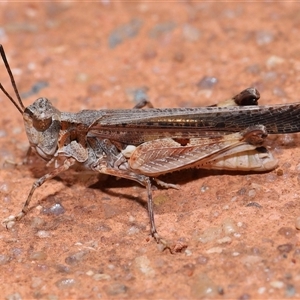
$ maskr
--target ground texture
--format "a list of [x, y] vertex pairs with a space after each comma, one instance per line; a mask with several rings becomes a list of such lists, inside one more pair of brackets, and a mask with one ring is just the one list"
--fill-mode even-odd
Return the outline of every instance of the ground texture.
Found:
[[[263, 174], [240, 174], [195, 170], [188, 170], [164, 176], [164, 181], [181, 185], [180, 191], [160, 188], [154, 190], [155, 213], [158, 230], [162, 235], [175, 243], [188, 246], [182, 252], [174, 254], [164, 251], [149, 237], [149, 223], [146, 207], [146, 191], [142, 186], [123, 179], [71, 172], [49, 181], [35, 193], [29, 214], [11, 229], [0, 228], [0, 297], [11, 300], [26, 299], [190, 299], [209, 298], [232, 299], [272, 299], [300, 297], [300, 251], [299, 236], [300, 199], [299, 186], [300, 180], [299, 137], [294, 134], [270, 138], [269, 144], [279, 161], [279, 169]], [[286, 103], [299, 101], [300, 43], [300, 6], [295, 3], [217, 3], [184, 1], [178, 2], [150, 3], [146, 1], [121, 3], [101, 1], [95, 3], [0, 3], [0, 42], [4, 46], [25, 106], [42, 96], [49, 98], [60, 111], [78, 111], [83, 109], [132, 108], [140, 98], [147, 97], [157, 107], [186, 107], [211, 105], [228, 98], [250, 86], [255, 86], [261, 93], [260, 104]], [[34, 156], [29, 156], [27, 164], [17, 166], [6, 161], [21, 163], [25, 157], [28, 146], [21, 115], [4, 95], [0, 95], [0, 213], [1, 219], [18, 212], [23, 204], [34, 180], [47, 172], [44, 162]], [[12, 93], [9, 77], [1, 65], [0, 82]]]

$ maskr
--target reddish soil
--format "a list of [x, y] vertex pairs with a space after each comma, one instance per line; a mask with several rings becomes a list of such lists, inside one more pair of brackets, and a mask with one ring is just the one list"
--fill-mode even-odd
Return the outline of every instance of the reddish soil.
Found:
[[[146, 207], [146, 189], [133, 182], [113, 177], [69, 172], [45, 183], [34, 195], [30, 212], [9, 230], [2, 226], [0, 230], [0, 296], [8, 300], [37, 298], [48, 299], [191, 299], [210, 298], [233, 299], [272, 299], [300, 297], [300, 254], [299, 233], [300, 201], [299, 184], [300, 180], [299, 135], [294, 134], [270, 137], [269, 144], [279, 161], [279, 169], [263, 174], [236, 173], [194, 170], [188, 170], [164, 176], [164, 181], [181, 185], [180, 191], [159, 188], [154, 191], [155, 213], [157, 227], [161, 235], [176, 243], [188, 245], [184, 251], [174, 254], [164, 251], [149, 237], [149, 223]], [[0, 2], [0, 42], [4, 47], [25, 105], [29, 106], [37, 97], [47, 97], [62, 111], [76, 112], [82, 109], [132, 108], [137, 100], [146, 95], [156, 107], [186, 107], [211, 105], [228, 98], [250, 86], [255, 86], [261, 93], [260, 104], [299, 102], [300, 84], [300, 7], [298, 3], [286, 2], [246, 3], [176, 2], [152, 3], [145, 1], [120, 3], [102, 0], [95, 3], [22, 3]], [[20, 164], [25, 157], [28, 145], [21, 115], [4, 95], [0, 94], [1, 125], [0, 130], [0, 215], [2, 220], [20, 210], [34, 181], [45, 173], [45, 162], [31, 155], [26, 164], [16, 166], [6, 160]], [[0, 81], [12, 94], [11, 84], [2, 63]]]

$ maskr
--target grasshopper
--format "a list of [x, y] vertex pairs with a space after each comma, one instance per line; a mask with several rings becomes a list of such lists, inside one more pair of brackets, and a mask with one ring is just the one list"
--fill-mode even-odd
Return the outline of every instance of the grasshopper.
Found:
[[54, 163], [54, 169], [34, 182], [21, 211], [15, 216], [11, 216], [4, 220], [7, 227], [13, 226], [14, 222], [25, 216], [29, 209], [29, 205], [35, 190], [48, 180], [76, 165], [81, 165], [84, 169], [136, 181], [147, 189], [148, 211], [150, 223], [150, 233], [157, 242], [169, 248], [168, 244], [157, 232], [154, 219], [152, 188], [153, 181], [166, 188], [178, 188], [177, 185], [166, 183], [158, 179], [158, 175], [189, 168], [195, 168], [252, 171], [270, 171], [277, 167], [278, 162], [263, 145], [268, 134], [276, 134], [300, 132], [300, 103], [287, 104], [271, 106], [257, 106], [259, 94], [255, 88], [247, 89], [222, 105], [226, 106], [218, 106], [194, 108], [166, 108], [162, 109], [150, 108], [141, 109], [145, 104], [137, 105], [135, 109], [105, 110], [84, 110], [77, 113], [61, 112], [46, 98], [39, 98], [26, 108], [23, 104], [2, 45], [0, 45], [0, 52], [16, 95], [17, 101], [0, 84], [0, 88], [22, 115], [27, 135], [31, 148], [50, 165]]

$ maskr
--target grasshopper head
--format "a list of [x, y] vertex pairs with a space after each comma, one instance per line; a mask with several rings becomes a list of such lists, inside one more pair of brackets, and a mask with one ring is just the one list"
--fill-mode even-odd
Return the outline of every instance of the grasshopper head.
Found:
[[20, 96], [12, 73], [2, 45], [0, 43], [0, 54], [4, 63], [14, 89], [15, 94], [17, 97], [17, 101], [10, 95], [0, 83], [0, 89], [11, 101], [23, 116], [26, 131], [31, 147], [34, 148], [41, 157], [47, 160], [51, 160], [57, 149], [57, 144], [59, 136], [61, 113], [52, 105], [50, 101], [45, 98], [39, 98], [31, 105], [26, 108], [23, 104]]
[[28, 139], [32, 148], [34, 148], [39, 155], [46, 160], [50, 160], [53, 156], [57, 149], [57, 144], [59, 136], [61, 112], [56, 109], [48, 99], [44, 98], [39, 98], [32, 104], [25, 109], [23, 114], [24, 124]]

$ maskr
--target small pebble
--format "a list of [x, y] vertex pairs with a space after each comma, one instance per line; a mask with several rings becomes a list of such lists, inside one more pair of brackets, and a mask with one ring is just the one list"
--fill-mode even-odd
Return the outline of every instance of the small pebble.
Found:
[[217, 286], [205, 273], [201, 273], [197, 276], [195, 276], [194, 281], [191, 285], [191, 291], [192, 297], [193, 299], [212, 298], [216, 298], [219, 293], [219, 286]]
[[150, 30], [149, 35], [151, 38], [158, 38], [165, 34], [169, 33], [169, 32], [173, 31], [174, 28], [175, 30], [176, 25], [174, 22], [170, 21], [169, 22], [161, 23], [156, 24], [156, 25]]
[[272, 281], [271, 280], [270, 285], [274, 288], [280, 289], [284, 287], [284, 282], [280, 281]]
[[218, 253], [218, 254], [222, 253], [223, 249], [220, 247], [213, 247], [209, 249], [205, 252], [208, 254], [211, 254]]
[[252, 247], [254, 248], [251, 248], [251, 253], [253, 253], [255, 255], [261, 255], [261, 251], [260, 248], [256, 247]]
[[107, 274], [95, 274], [93, 277], [94, 280], [99, 281], [106, 280], [110, 280], [111, 278], [111, 276]]
[[291, 146], [295, 145], [295, 137], [293, 135], [289, 134], [284, 134], [280, 136], [280, 141], [282, 146], [287, 146], [291, 145]]
[[114, 283], [108, 286], [104, 286], [104, 289], [107, 294], [112, 296], [117, 295], [123, 294], [127, 292], [128, 291], [128, 287], [126, 285], [118, 283]]
[[48, 271], [49, 271], [49, 266], [45, 264], [38, 263], [37, 265], [36, 263], [35, 270], [37, 270], [39, 272], [44, 272], [44, 273]]
[[226, 236], [222, 238], [217, 240], [217, 243], [220, 244], [228, 244], [232, 242], [232, 239], [228, 236]]
[[258, 294], [262, 294], [265, 293], [266, 289], [266, 287], [260, 287], [258, 290]]
[[216, 77], [212, 77], [207, 76], [203, 77], [197, 84], [196, 82], [196, 86], [200, 89], [206, 90], [207, 89], [211, 89], [218, 83], [218, 79]]
[[233, 197], [232, 197], [230, 201], [233, 202], [237, 201], [237, 197], [235, 196]]
[[8, 193], [10, 191], [9, 184], [5, 182], [0, 182], [0, 192], [3, 193]]
[[21, 255], [22, 255], [23, 251], [23, 249], [21, 248], [12, 248], [10, 251], [13, 257], [17, 257]]
[[277, 72], [273, 71], [270, 71], [263, 74], [263, 79], [268, 82], [274, 82], [278, 77], [278, 76]]
[[242, 258], [242, 260], [243, 264], [250, 265], [255, 265], [261, 262], [262, 261], [262, 257], [254, 255], [248, 255]]
[[32, 252], [29, 257], [30, 260], [42, 261], [47, 259], [47, 254], [43, 251], [35, 251], [37, 252]]
[[245, 206], [248, 207], [253, 207], [262, 208], [262, 207], [259, 203], [255, 202], [250, 202]]
[[294, 228], [288, 227], [281, 227], [278, 231], [278, 233], [288, 239], [289, 239], [295, 236], [296, 234], [296, 230]]
[[200, 31], [195, 27], [191, 25], [187, 24], [184, 24], [183, 29], [182, 28], [184, 38], [188, 40], [189, 41], [193, 42], [198, 41], [201, 35]]
[[67, 266], [61, 264], [59, 264], [55, 266], [57, 271], [57, 272], [62, 273], [70, 273], [70, 268], [71, 267]]
[[60, 203], [56, 203], [49, 208], [43, 208], [41, 212], [44, 214], [48, 215], [52, 215], [57, 216], [65, 213], [65, 209]]
[[283, 169], [279, 168], [276, 170], [276, 175], [279, 176], [283, 176], [284, 174], [284, 173]]
[[294, 297], [296, 293], [296, 289], [294, 285], [290, 284], [289, 283], [286, 287], [285, 294], [286, 297]]
[[252, 189], [248, 191], [248, 196], [252, 198], [254, 198], [256, 195], [256, 190], [254, 189]]
[[97, 231], [106, 232], [110, 232], [112, 230], [111, 227], [110, 227], [106, 224], [100, 223], [99, 225], [95, 226], [95, 230]]
[[136, 104], [137, 104], [144, 100], [149, 100], [149, 96], [147, 95], [148, 89], [147, 87], [138, 87], [140, 88], [128, 89], [127, 88], [126, 93], [130, 100]]
[[292, 251], [293, 247], [293, 245], [291, 244], [281, 244], [283, 245], [279, 245], [277, 248], [278, 251], [283, 254], [286, 253], [288, 253]]
[[226, 218], [223, 222], [222, 227], [225, 234], [227, 235], [235, 233], [237, 231], [237, 227], [234, 221], [230, 218]]
[[187, 263], [189, 264], [186, 264], [181, 268], [180, 273], [184, 275], [189, 276], [189, 277], [193, 275], [195, 270], [195, 265], [191, 263]]
[[89, 253], [86, 251], [80, 251], [78, 252], [73, 254], [67, 257], [66, 256], [65, 262], [69, 265], [74, 266], [78, 265], [79, 262], [83, 261], [86, 256]]
[[243, 294], [237, 298], [239, 299], [237, 300], [247, 300], [251, 299], [251, 296], [249, 294], [245, 293]]
[[131, 215], [130, 215], [128, 219], [130, 223], [131, 222], [132, 223], [136, 221], [135, 217]]
[[221, 238], [220, 237], [222, 233], [222, 229], [219, 227], [209, 227], [196, 239], [202, 243], [207, 243], [211, 241], [213, 241], [219, 238]]
[[39, 277], [32, 277], [31, 280], [32, 280], [31, 287], [32, 288], [34, 289], [42, 285], [43, 284], [43, 280]]
[[138, 227], [134, 226], [132, 226], [132, 228], [131, 226], [127, 232], [128, 235], [134, 235], [138, 233], [140, 232], [138, 231], [140, 231]]
[[274, 40], [274, 34], [272, 32], [266, 31], [258, 31], [256, 34], [256, 41], [257, 45], [262, 46], [262, 45], [266, 45], [270, 43]]
[[300, 172], [300, 164], [297, 164], [295, 167], [295, 171], [298, 172]]
[[196, 259], [196, 263], [203, 265], [206, 265], [208, 263], [209, 259], [207, 256], [201, 255]]
[[75, 286], [77, 283], [77, 281], [73, 278], [64, 278], [62, 279], [61, 279], [55, 282], [55, 284], [60, 290], [65, 289], [71, 288]]
[[110, 34], [108, 38], [108, 44], [111, 49], [115, 48], [118, 45], [124, 42], [127, 38], [132, 38], [138, 34], [143, 22], [141, 20], [137, 19], [132, 19], [129, 23], [125, 24], [122, 25], [113, 30]]
[[150, 260], [146, 257], [148, 256], [138, 256], [140, 257], [136, 257], [134, 261], [135, 261], [135, 265], [136, 267], [140, 272], [148, 277], [154, 277], [155, 275], [155, 270], [152, 268]]
[[239, 194], [237, 195], [245, 195], [247, 191], [248, 190], [244, 187], [242, 188], [240, 190], [239, 189], [237, 193]]
[[272, 68], [277, 66], [281, 64], [285, 61], [285, 59], [275, 55], [273, 55], [269, 57], [266, 62], [266, 66], [269, 68]]
[[209, 186], [203, 185], [202, 185], [200, 189], [201, 192], [203, 193], [207, 191], [208, 189], [209, 191]]
[[47, 238], [51, 237], [51, 232], [43, 230], [39, 230], [36, 234], [36, 236], [38, 236], [40, 238]]
[[59, 300], [60, 298], [56, 295], [52, 294], [48, 294], [47, 296], [47, 300]]
[[81, 72], [82, 73], [77, 73], [76, 77], [76, 81], [81, 82], [85, 82], [87, 81], [89, 77], [88, 74]]
[[38, 228], [45, 224], [45, 220], [41, 219], [43, 218], [37, 217], [33, 217], [31, 221], [30, 227], [31, 226], [33, 228]]
[[5, 300], [22, 300], [22, 299], [21, 295], [17, 292], [6, 296], [5, 295]]
[[293, 256], [296, 257], [300, 257], [300, 248], [296, 248], [294, 251]]
[[230, 209], [229, 205], [225, 205], [221, 208], [224, 210], [229, 210]]
[[4, 265], [8, 263], [9, 263], [9, 262], [11, 259], [11, 257], [9, 256], [0, 254], [0, 265]]
[[184, 252], [186, 256], [192, 256], [193, 252], [189, 249], [185, 249]]
[[93, 276], [94, 275], [94, 271], [90, 270], [86, 272], [86, 275], [89, 276]]
[[293, 166], [292, 165], [290, 162], [286, 162], [284, 163], [280, 166], [284, 169], [289, 169]]
[[113, 270], [116, 268], [114, 264], [108, 264], [107, 267], [108, 269]]
[[44, 81], [37, 81], [31, 88], [29, 91], [21, 93], [21, 95], [20, 95], [22, 99], [24, 99], [32, 96], [36, 94], [41, 90], [48, 86], [48, 82]]

